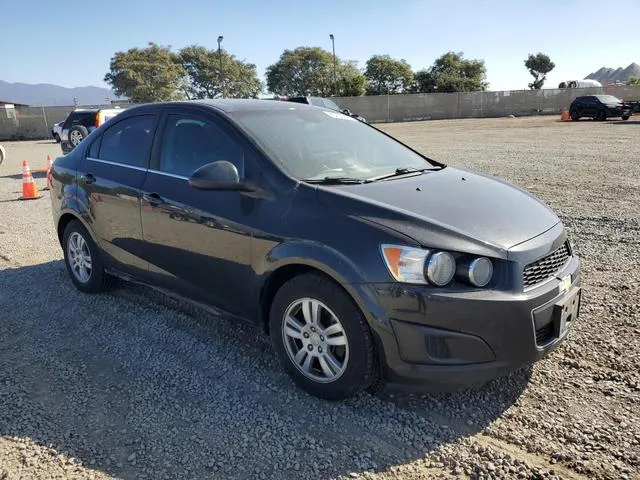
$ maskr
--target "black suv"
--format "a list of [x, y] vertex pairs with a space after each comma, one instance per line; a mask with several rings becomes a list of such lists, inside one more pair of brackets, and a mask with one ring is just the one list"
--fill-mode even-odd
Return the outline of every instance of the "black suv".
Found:
[[615, 117], [620, 117], [624, 120], [628, 120], [632, 113], [632, 106], [626, 103], [614, 96], [610, 95], [590, 95], [586, 96], [579, 96], [571, 103], [569, 111], [572, 120], [576, 121], [583, 117], [590, 117], [600, 121], [604, 121], [608, 118]]
[[306, 104], [326, 108], [343, 113], [343, 114], [348, 115], [358, 120], [366, 123], [366, 119], [358, 114], [352, 112], [348, 109], [343, 109], [339, 107], [336, 103], [329, 99], [320, 97], [306, 96], [300, 96], [296, 97], [291, 97], [280, 99], [282, 100], [292, 102]]

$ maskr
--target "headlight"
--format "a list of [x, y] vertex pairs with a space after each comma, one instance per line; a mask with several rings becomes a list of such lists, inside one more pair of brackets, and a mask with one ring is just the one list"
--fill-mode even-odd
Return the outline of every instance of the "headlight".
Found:
[[438, 286], [445, 286], [452, 280], [456, 270], [456, 265], [454, 257], [450, 253], [441, 251], [433, 254], [429, 258], [427, 263], [426, 272], [427, 277], [430, 282]]
[[392, 245], [382, 245], [382, 249], [383, 257], [389, 270], [395, 279], [400, 282], [422, 284], [427, 283], [425, 277], [425, 261], [429, 253], [427, 250], [416, 248]]
[[471, 261], [468, 267], [467, 278], [472, 285], [479, 287], [484, 287], [490, 282], [493, 274], [493, 264], [487, 257], [478, 257]]

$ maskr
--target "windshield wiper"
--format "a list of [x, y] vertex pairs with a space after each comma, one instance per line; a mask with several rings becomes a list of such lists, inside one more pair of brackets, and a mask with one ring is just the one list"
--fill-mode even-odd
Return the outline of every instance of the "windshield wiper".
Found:
[[307, 179], [301, 180], [307, 183], [316, 184], [328, 185], [351, 184], [360, 184], [365, 182], [365, 180], [349, 177], [326, 177], [318, 179], [318, 178]]
[[430, 171], [439, 170], [439, 167], [423, 168], [420, 169], [412, 167], [402, 167], [396, 169], [395, 172], [367, 179], [368, 182], [378, 181], [399, 176], [416, 173], [421, 173], [426, 171]]

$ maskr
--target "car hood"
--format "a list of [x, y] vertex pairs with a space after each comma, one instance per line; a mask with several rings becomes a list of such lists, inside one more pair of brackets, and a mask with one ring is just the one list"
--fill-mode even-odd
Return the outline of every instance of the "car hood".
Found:
[[550, 229], [559, 222], [558, 217], [543, 203], [525, 191], [498, 179], [458, 168], [447, 167], [441, 170], [418, 175], [365, 184], [324, 187], [318, 187], [318, 201], [324, 205], [387, 227], [404, 234], [426, 247], [451, 248], [452, 236], [462, 241], [459, 245], [470, 253], [486, 252], [486, 247], [495, 251], [504, 251]]

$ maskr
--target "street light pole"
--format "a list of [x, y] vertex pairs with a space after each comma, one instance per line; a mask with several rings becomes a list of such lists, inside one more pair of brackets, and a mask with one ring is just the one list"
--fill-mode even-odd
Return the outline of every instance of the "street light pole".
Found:
[[221, 53], [221, 43], [223, 40], [223, 36], [218, 36], [217, 41], [218, 45], [219, 67], [219, 78], [220, 86], [222, 94], [222, 98], [225, 98], [225, 90], [223, 80], [222, 54]]
[[333, 74], [334, 92], [334, 96], [337, 96], [337, 86], [336, 69], [336, 65], [335, 44], [335, 38], [333, 34], [330, 34], [329, 36], [332, 42], [333, 60]]

